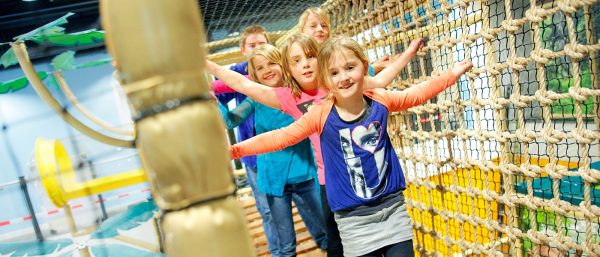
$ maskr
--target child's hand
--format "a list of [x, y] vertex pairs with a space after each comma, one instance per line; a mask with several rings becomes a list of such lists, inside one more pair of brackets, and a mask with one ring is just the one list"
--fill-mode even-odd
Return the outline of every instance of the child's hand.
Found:
[[459, 77], [465, 73], [473, 67], [473, 65], [470, 60], [465, 60], [455, 64], [451, 71], [456, 77]]
[[408, 61], [416, 56], [418, 50], [422, 48], [424, 45], [424, 40], [420, 38], [413, 40], [405, 51], [400, 54], [398, 54], [393, 57], [392, 56], [393, 60], [398, 60], [404, 58], [408, 58]]
[[372, 66], [376, 74], [378, 73], [390, 64], [390, 56], [388, 55], [384, 55], [383, 57], [373, 62], [371, 66]]
[[384, 55], [384, 56], [377, 60], [373, 62], [373, 65], [386, 63], [389, 62], [390, 58], [390, 56], [388, 55]]
[[240, 159], [240, 156], [238, 156], [237, 151], [237, 149], [235, 145], [230, 145], [229, 148], [229, 153], [231, 160]]
[[421, 38], [417, 38], [412, 41], [408, 47], [405, 52], [408, 53], [410, 53], [413, 57], [416, 55], [417, 51], [423, 47], [424, 47], [424, 40]]

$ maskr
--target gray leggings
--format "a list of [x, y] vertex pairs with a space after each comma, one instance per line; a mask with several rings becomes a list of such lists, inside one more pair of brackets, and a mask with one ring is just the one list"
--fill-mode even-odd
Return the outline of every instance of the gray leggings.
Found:
[[377, 250], [360, 257], [382, 257], [380, 256], [389, 257], [414, 257], [414, 254], [412, 240], [409, 240], [386, 246]]

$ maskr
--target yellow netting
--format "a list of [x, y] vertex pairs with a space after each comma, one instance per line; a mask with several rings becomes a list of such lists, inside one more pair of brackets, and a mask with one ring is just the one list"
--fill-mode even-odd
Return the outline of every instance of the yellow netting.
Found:
[[414, 230], [417, 256], [464, 256], [468, 255], [511, 256], [600, 256], [600, 194], [599, 107], [598, 58], [600, 9], [592, 0], [537, 1], [467, 0], [348, 1], [332, 0], [322, 5], [331, 15], [333, 32], [353, 37], [364, 46], [372, 60], [386, 54], [398, 54], [416, 37], [426, 38], [426, 46], [390, 88], [402, 89], [443, 71], [459, 60], [470, 59], [476, 67], [455, 85], [428, 103], [405, 112], [393, 114], [390, 131], [408, 182], [407, 194]]

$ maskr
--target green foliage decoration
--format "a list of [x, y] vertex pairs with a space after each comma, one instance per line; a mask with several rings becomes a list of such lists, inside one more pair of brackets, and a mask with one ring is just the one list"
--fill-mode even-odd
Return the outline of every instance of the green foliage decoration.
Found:
[[[4, 82], [0, 82], [0, 94], [13, 93], [22, 89], [26, 87], [29, 83], [26, 77], [21, 77], [19, 78]], [[48, 72], [38, 72], [38, 76], [39, 76], [41, 80], [45, 80], [48, 76]]]

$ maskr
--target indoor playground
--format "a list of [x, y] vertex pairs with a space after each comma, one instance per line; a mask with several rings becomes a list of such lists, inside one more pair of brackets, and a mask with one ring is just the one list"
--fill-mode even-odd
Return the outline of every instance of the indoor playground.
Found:
[[[0, 0], [0, 257], [70, 256], [95, 257], [213, 256], [230, 257], [271, 256], [256, 203], [243, 164], [230, 158], [229, 145], [237, 142], [238, 129], [227, 129], [216, 106], [205, 59], [226, 67], [246, 60], [240, 49], [241, 31], [250, 24], [265, 27], [269, 41], [276, 46], [301, 29], [298, 22], [304, 9], [317, 7], [329, 17], [329, 37], [348, 36], [360, 44], [371, 62], [403, 53], [414, 39], [422, 38], [425, 44], [386, 89], [400, 92], [439, 74], [457, 62], [469, 59], [474, 66], [454, 84], [426, 103], [389, 116], [388, 132], [406, 179], [406, 204], [412, 227], [414, 255], [439, 257], [480, 256], [539, 256], [600, 257], [600, 0], [256, 0], [145, 1], [139, 0]], [[296, 206], [292, 207], [297, 256], [327, 256], [327, 251], [316, 246]]]

